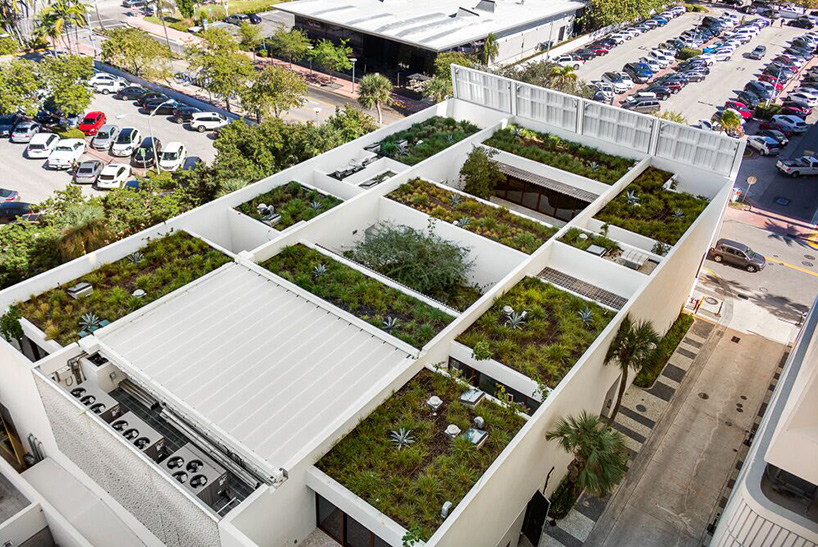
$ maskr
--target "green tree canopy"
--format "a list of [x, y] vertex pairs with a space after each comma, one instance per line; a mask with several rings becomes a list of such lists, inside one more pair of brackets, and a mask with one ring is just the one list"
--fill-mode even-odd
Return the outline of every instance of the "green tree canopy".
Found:
[[253, 25], [247, 22], [243, 22], [239, 28], [239, 34], [240, 46], [247, 51], [252, 51], [255, 55], [255, 50], [260, 46], [263, 40], [263, 35], [261, 27], [256, 25]]
[[203, 43], [198, 46], [187, 48], [187, 60], [192, 70], [197, 73], [206, 83], [208, 91], [225, 101], [227, 109], [230, 110], [230, 100], [245, 93], [249, 82], [255, 77], [255, 72], [249, 58], [240, 51], [238, 43], [231, 35], [222, 29], [212, 28], [202, 33]]
[[475, 63], [472, 57], [461, 52], [453, 51], [438, 53], [434, 62], [434, 75], [449, 80], [451, 79], [451, 65], [454, 64], [467, 67], [473, 67]]
[[185, 18], [192, 18], [195, 14], [195, 0], [176, 0], [176, 5], [181, 15]]
[[288, 30], [282, 27], [277, 30], [270, 38], [268, 42], [274, 53], [292, 64], [294, 62], [298, 62], [307, 57], [311, 45], [310, 41], [305, 33], [298, 29], [294, 29]]
[[348, 46], [346, 40], [342, 40], [337, 46], [330, 41], [322, 38], [309, 53], [308, 55], [316, 66], [328, 72], [338, 72], [351, 69], [353, 64], [349, 57], [352, 55], [352, 48]]
[[281, 66], [273, 65], [268, 65], [257, 75], [252, 84], [243, 95], [242, 104], [247, 110], [255, 112], [259, 121], [271, 115], [278, 117], [285, 111], [291, 108], [299, 106], [304, 103], [304, 96], [308, 90], [307, 84], [302, 76]]
[[80, 114], [88, 107], [93, 97], [93, 91], [85, 84], [93, 75], [93, 58], [86, 56], [68, 55], [48, 60], [40, 65], [41, 83], [48, 91], [47, 100], [55, 105], [58, 110], [64, 114]]
[[469, 154], [460, 171], [460, 176], [465, 192], [487, 200], [494, 196], [496, 186], [506, 180], [505, 176], [491, 158], [495, 155], [498, 151], [475, 146]]
[[15, 59], [8, 63], [0, 65], [0, 114], [12, 114], [19, 110], [28, 115], [32, 116], [36, 114], [39, 107], [39, 99], [38, 94], [41, 84], [38, 73], [38, 65], [30, 60]]
[[378, 124], [382, 126], [382, 105], [391, 105], [393, 87], [391, 81], [383, 75], [376, 73], [367, 74], [360, 80], [358, 101], [361, 106], [368, 109], [376, 108], [378, 115]]
[[171, 73], [170, 62], [173, 58], [172, 53], [167, 46], [160, 43], [143, 30], [129, 27], [121, 27], [105, 30], [106, 39], [102, 42], [101, 53], [103, 61], [123, 69], [136, 76], [154, 80], [167, 80]]

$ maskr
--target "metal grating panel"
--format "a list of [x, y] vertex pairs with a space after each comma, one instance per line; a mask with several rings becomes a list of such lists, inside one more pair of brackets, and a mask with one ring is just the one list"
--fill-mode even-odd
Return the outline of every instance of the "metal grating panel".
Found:
[[705, 168], [723, 175], [729, 175], [738, 149], [738, 141], [723, 135], [709, 131], [704, 131], [663, 120], [660, 125], [659, 135], [656, 152], [657, 156]]
[[628, 299], [592, 285], [557, 270], [547, 267], [539, 273], [539, 277], [560, 287], [595, 301], [608, 307], [619, 310], [627, 303]]
[[582, 129], [584, 135], [636, 150], [645, 153], [649, 153], [653, 128], [656, 118], [648, 117], [619, 108], [592, 102], [585, 102]]
[[516, 84], [516, 114], [521, 117], [527, 118], [572, 131], [577, 132], [578, 109], [579, 99], [569, 95], [527, 84]]
[[455, 82], [456, 96], [460, 99], [490, 108], [512, 114], [512, 105], [511, 100], [512, 86], [510, 80], [475, 70], [462, 67], [453, 67]]
[[570, 196], [589, 203], [593, 202], [598, 196], [592, 193], [561, 182], [526, 171], [501, 162], [496, 162], [498, 167], [505, 175], [549, 189], [564, 195]]

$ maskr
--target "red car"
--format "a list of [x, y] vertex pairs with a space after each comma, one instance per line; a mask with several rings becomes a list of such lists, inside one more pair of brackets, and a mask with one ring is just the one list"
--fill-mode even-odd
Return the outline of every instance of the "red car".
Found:
[[589, 46], [585, 49], [587, 49], [591, 51], [597, 56], [602, 56], [608, 54], [610, 50], [607, 48], [600, 46]]
[[786, 81], [782, 78], [777, 81], [776, 77], [769, 74], [761, 74], [758, 78], [758, 80], [772, 84], [776, 88], [777, 92], [783, 89], [783, 83]]
[[791, 130], [788, 130], [778, 125], [775, 121], [770, 120], [762, 122], [758, 129], [765, 130], [775, 130], [780, 132], [784, 134], [788, 138], [792, 137], [793, 133]]
[[89, 112], [81, 122], [78, 127], [82, 132], [89, 136], [96, 135], [97, 131], [106, 123], [106, 115], [102, 112]]
[[725, 103], [725, 109], [730, 109], [734, 110], [740, 114], [743, 119], [748, 119], [752, 117], [752, 113], [744, 103], [734, 100], [730, 100]]
[[789, 104], [785, 104], [780, 110], [777, 114], [784, 115], [789, 115], [796, 116], [803, 119], [807, 118], [812, 112], [812, 109], [809, 107], [803, 106], [805, 107]]

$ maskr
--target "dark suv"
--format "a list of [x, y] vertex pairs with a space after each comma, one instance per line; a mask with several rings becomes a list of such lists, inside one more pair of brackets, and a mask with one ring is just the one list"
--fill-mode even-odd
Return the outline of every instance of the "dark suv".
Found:
[[635, 83], [647, 83], [653, 77], [653, 72], [645, 65], [641, 63], [629, 63], [624, 66], [624, 71], [632, 78]]
[[752, 273], [762, 270], [766, 265], [766, 261], [765, 257], [753, 251], [749, 246], [732, 240], [724, 239], [719, 239], [715, 247], [711, 249], [709, 254], [715, 262], [719, 263], [723, 262], [738, 266]]

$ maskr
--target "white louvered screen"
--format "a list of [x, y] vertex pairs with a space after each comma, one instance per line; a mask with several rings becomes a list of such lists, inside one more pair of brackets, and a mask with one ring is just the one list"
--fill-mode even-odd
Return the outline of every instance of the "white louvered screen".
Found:
[[657, 156], [698, 167], [705, 168], [717, 173], [729, 176], [734, 162], [738, 147], [738, 141], [721, 134], [701, 130], [666, 121], [661, 122], [656, 152]]
[[654, 124], [656, 119], [619, 108], [585, 100], [582, 133], [588, 136], [646, 153], [650, 151], [651, 138]]
[[580, 102], [578, 98], [565, 94], [527, 84], [517, 84], [516, 103], [516, 112], [517, 116], [530, 119], [550, 125], [576, 132], [577, 128], [578, 107]]

